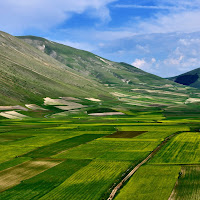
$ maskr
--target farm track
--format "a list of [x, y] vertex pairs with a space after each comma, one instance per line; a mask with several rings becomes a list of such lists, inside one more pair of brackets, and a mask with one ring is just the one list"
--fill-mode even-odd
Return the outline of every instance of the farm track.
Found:
[[[155, 149], [141, 162], [132, 170], [131, 171], [127, 176], [126, 174], [126, 177], [122, 179], [122, 181], [114, 188], [110, 194], [109, 198], [106, 200], [113, 200], [116, 194], [124, 184], [137, 170], [151, 158], [160, 150], [162, 146], [166, 143], [172, 138], [176, 135], [180, 133], [180, 131], [175, 133], [174, 133], [171, 135], [165, 138], [156, 149]], [[183, 132], [185, 131], [181, 131], [181, 133]]]

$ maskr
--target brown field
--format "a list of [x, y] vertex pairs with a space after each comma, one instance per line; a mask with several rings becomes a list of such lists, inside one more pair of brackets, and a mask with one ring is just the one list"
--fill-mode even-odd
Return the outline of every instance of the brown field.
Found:
[[4, 191], [14, 186], [19, 184], [22, 181], [30, 178], [50, 168], [51, 168], [60, 163], [61, 162], [56, 161], [40, 160], [36, 160], [34, 161], [28, 161], [19, 165], [7, 169], [0, 172], [0, 192]]
[[144, 133], [148, 132], [146, 131], [118, 131], [110, 135], [109, 135], [105, 137], [112, 138], [132, 138]]
[[72, 97], [59, 97], [62, 99], [69, 101], [80, 101], [80, 99]]

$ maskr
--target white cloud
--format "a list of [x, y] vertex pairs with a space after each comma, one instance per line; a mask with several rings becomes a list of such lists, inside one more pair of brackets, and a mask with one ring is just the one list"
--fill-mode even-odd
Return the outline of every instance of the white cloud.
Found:
[[177, 58], [169, 58], [163, 61], [164, 64], [167, 65], [178, 65], [179, 66], [180, 65], [182, 60], [183, 60], [184, 56], [183, 55]]
[[58, 1], [50, 0], [17, 0], [19, 1], [13, 0], [0, 0], [0, 7], [1, 19], [0, 29], [10, 32], [15, 34], [19, 32], [19, 33], [29, 28], [33, 29], [38, 29], [43, 30], [48, 29], [61, 23], [68, 19], [74, 13], [82, 14], [86, 11], [90, 11], [92, 16], [100, 18], [101, 20], [105, 20], [110, 18], [109, 11], [106, 5], [117, 0], [95, 0], [91, 1], [85, 0], [74, 1], [70, 0], [56, 0]]
[[143, 59], [135, 59], [135, 61], [131, 64], [134, 66], [138, 68], [143, 69], [143, 67], [147, 64], [145, 60]]
[[147, 1], [138, 1], [139, 4], [117, 4], [113, 7], [122, 8], [126, 8], [143, 9], [147, 9], [170, 10], [181, 10], [192, 9], [196, 9], [200, 7], [200, 3], [199, 0], [182, 0], [178, 1], [172, 0], [154, 0], [150, 2], [155, 4], [153, 5], [143, 5], [144, 2], [147, 3]]
[[160, 5], [156, 6], [146, 6], [142, 5], [130, 4], [118, 4], [116, 5], [115, 6], [115, 7], [120, 8], [129, 8], [144, 9], [150, 9], [165, 10], [171, 10], [175, 9], [173, 10], [182, 9], [186, 9], [182, 7], [183, 8], [179, 8], [174, 6], [164, 6]]
[[133, 24], [133, 27], [136, 26], [140, 33], [160, 33], [179, 32], [193, 32], [200, 31], [200, 20], [196, 20], [200, 18], [200, 10], [197, 10], [193, 11], [189, 11], [174, 13], [170, 13], [166, 15], [164, 14], [160, 14], [160, 13], [149, 19], [144, 21], [139, 21], [137, 25]]
[[146, 19], [142, 17], [135, 18], [135, 17], [128, 21], [128, 23], [126, 26], [126, 30], [129, 31], [131, 30], [138, 34], [162, 33], [177, 32], [190, 32], [200, 31], [200, 0], [182, 0], [178, 1], [170, 0], [164, 1], [166, 0], [153, 0], [154, 5], [146, 5], [146, 1], [138, 1], [138, 4], [118, 4], [114, 7], [124, 8], [143, 9], [156, 9], [156, 12]]
[[[177, 75], [194, 69], [200, 67], [200, 32], [196, 32], [194, 33], [167, 33], [157, 34], [137, 35], [127, 38], [112, 41], [105, 44], [99, 51], [102, 56], [109, 56], [112, 60], [123, 61], [129, 63], [141, 69], [154, 74], [164, 77], [168, 77]], [[143, 51], [142, 47], [148, 47], [148, 51]]]
[[138, 44], [137, 43], [136, 48], [137, 50], [147, 53], [149, 53], [149, 49], [147, 45], [143, 45], [145, 46]]
[[155, 63], [157, 61], [155, 60], [157, 59], [153, 58], [151, 59], [152, 63]]
[[198, 44], [199, 43], [200, 45], [200, 39], [192, 39], [194, 38], [188, 39], [182, 39], [182, 37], [179, 41], [179, 43], [185, 46], [189, 46], [193, 44]]

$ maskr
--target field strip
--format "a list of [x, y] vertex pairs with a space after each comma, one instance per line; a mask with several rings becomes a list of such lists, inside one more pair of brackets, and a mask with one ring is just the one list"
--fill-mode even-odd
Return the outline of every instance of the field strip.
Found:
[[171, 135], [165, 138], [164, 142], [163, 140], [162, 142], [158, 147], [151, 152], [151, 154], [150, 154], [141, 162], [123, 179], [112, 191], [108, 199], [106, 200], [113, 200], [117, 192], [130, 177], [144, 164], [152, 157], [156, 154], [156, 152], [160, 150], [163, 145], [169, 140], [177, 134], [180, 132], [175, 132], [177, 133], [174, 133]]
[[4, 191], [14, 186], [19, 184], [22, 181], [30, 178], [42, 172], [59, 164], [61, 162], [56, 161], [40, 160], [36, 160], [34, 161], [28, 161], [19, 165], [10, 168], [2, 171], [0, 173], [0, 192]]
[[175, 191], [176, 193], [175, 188], [177, 187], [178, 183], [178, 178], [173, 189], [169, 198], [167, 199], [170, 200], [175, 200], [174, 195], [175, 197]]
[[0, 110], [20, 110], [27, 111], [29, 110], [21, 106], [17, 105], [15, 106], [0, 106]]
[[175, 185], [173, 191], [172, 190], [170, 197], [167, 199], [170, 200], [174, 200], [178, 199], [185, 200], [190, 200], [199, 199], [200, 189], [199, 179], [200, 173], [200, 165], [192, 165], [188, 164], [190, 165], [185, 165], [181, 166], [181, 173], [179, 173], [179, 177], [178, 177]]

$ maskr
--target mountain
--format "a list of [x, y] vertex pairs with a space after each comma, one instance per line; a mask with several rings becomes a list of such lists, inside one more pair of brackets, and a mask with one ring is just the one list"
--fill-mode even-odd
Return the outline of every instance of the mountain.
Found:
[[150, 74], [139, 69], [131, 65], [124, 63], [116, 63], [86, 51], [81, 50], [77, 49], [45, 39], [40, 37], [30, 36], [22, 36], [18, 38], [35, 47], [41, 51], [49, 55], [65, 65], [65, 66], [75, 70], [81, 75], [90, 79], [98, 81], [100, 83], [105, 84], [111, 86], [126, 87], [124, 86], [130, 85], [139, 87], [143, 84], [150, 85], [156, 85], [158, 86], [164, 84], [174, 84], [155, 75]]
[[69, 96], [90, 97], [92, 92], [92, 97], [107, 96], [111, 97], [111, 96], [105, 87], [93, 80], [81, 76], [72, 69], [64, 65], [53, 58], [44, 53], [21, 40], [4, 32], [0, 32], [0, 97], [0, 105], [12, 105], [28, 103], [43, 103], [43, 98], [48, 96], [52, 97]]
[[189, 86], [197, 88], [200, 88], [200, 68], [196, 68], [198, 69], [195, 69], [191, 71], [185, 73], [174, 77], [168, 78], [168, 79], [173, 81], [177, 83]]
[[155, 107], [159, 107], [184, 104], [187, 99], [192, 95], [196, 98], [196, 89], [189, 88], [174, 82], [143, 71], [129, 64], [113, 62], [101, 57], [86, 51], [80, 50], [39, 37], [31, 36], [15, 37], [0, 31], [0, 85], [1, 83], [0, 93], [1, 97], [0, 102], [0, 106], [5, 105], [19, 105], [30, 104], [43, 105], [45, 97], [56, 98], [63, 97], [96, 98], [102, 100], [104, 107], [106, 101], [108, 107], [113, 106], [123, 107], [130, 106]]

